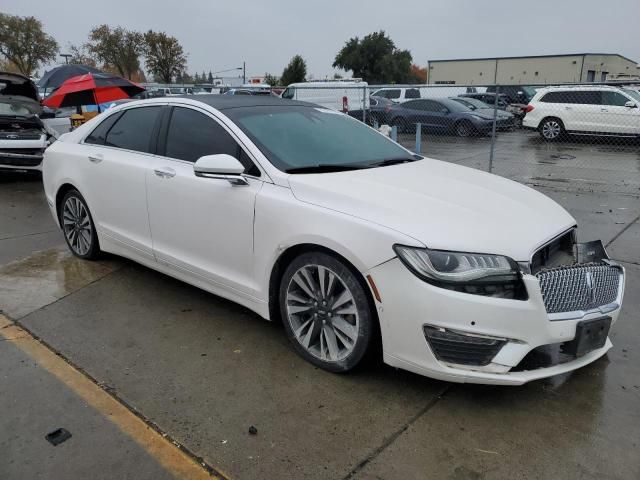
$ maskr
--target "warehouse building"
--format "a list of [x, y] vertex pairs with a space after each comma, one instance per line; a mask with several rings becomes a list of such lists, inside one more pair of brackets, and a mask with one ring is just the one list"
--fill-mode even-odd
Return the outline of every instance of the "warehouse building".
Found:
[[606, 81], [608, 75], [638, 75], [640, 71], [637, 62], [618, 54], [590, 53], [554, 55], [445, 60], [429, 60], [429, 83], [438, 84], [486, 85], [491, 84], [544, 84], [597, 82]]

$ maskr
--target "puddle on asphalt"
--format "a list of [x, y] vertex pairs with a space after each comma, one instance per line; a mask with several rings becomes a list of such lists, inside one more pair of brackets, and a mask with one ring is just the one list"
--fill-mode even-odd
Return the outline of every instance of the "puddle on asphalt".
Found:
[[0, 310], [14, 319], [18, 319], [71, 293], [101, 278], [119, 268], [119, 263], [111, 260], [101, 261], [87, 261], [76, 258], [65, 249], [52, 249], [35, 253], [29, 257], [0, 267]]

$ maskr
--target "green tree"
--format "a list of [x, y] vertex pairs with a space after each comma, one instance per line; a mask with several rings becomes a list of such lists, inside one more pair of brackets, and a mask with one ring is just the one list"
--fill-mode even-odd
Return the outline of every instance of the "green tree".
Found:
[[279, 85], [280, 81], [281, 80], [277, 77], [268, 73], [265, 73], [264, 80], [265, 83], [273, 87]]
[[307, 74], [306, 63], [304, 59], [299, 55], [295, 55], [290, 62], [285, 68], [280, 79], [280, 83], [284, 86], [286, 86], [293, 83], [304, 82]]
[[212, 71], [210, 70], [208, 75], [207, 80], [209, 84], [213, 84], [214, 79], [213, 76]]
[[373, 84], [398, 83], [408, 83], [412, 77], [411, 73], [412, 57], [409, 51], [397, 49], [393, 41], [382, 31], [368, 34], [361, 40], [357, 37], [349, 39], [335, 57], [333, 67], [352, 71], [354, 77], [361, 78], [366, 81]]
[[130, 79], [140, 71], [140, 63], [139, 58], [143, 51], [143, 37], [141, 33], [133, 31], [127, 30], [121, 27], [112, 28], [107, 25], [100, 25], [92, 30], [89, 35], [89, 41], [86, 46], [89, 53], [99, 61], [103, 63], [108, 70], [114, 70], [123, 77]]
[[170, 36], [163, 32], [154, 32], [150, 30], [144, 34], [144, 51], [146, 60], [145, 63], [148, 70], [164, 83], [171, 83], [172, 78], [179, 75], [183, 77], [182, 73], [185, 69], [187, 60], [183, 48], [175, 37]]
[[54, 60], [58, 51], [58, 44], [53, 37], [44, 32], [42, 23], [34, 17], [22, 17], [0, 13], [0, 53], [8, 63], [15, 66], [19, 72], [27, 76], [32, 76], [41, 64]]

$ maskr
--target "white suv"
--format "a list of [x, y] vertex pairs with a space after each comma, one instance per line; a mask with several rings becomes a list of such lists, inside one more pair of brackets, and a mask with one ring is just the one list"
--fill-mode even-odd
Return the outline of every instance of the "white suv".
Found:
[[543, 139], [551, 141], [559, 139], [566, 134], [585, 135], [640, 136], [640, 93], [634, 90], [607, 86], [578, 86], [576, 87], [551, 87], [539, 89], [527, 107], [522, 127], [538, 130]]

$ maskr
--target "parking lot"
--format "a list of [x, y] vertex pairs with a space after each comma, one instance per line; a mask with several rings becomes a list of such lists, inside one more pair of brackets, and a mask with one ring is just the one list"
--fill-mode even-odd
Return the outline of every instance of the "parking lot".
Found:
[[[63, 478], [66, 473], [95, 478], [163, 478], [211, 475], [223, 478], [400, 479], [585, 478], [640, 479], [640, 150], [636, 141], [613, 146], [586, 139], [547, 144], [534, 133], [519, 131], [501, 133], [496, 142], [493, 172], [530, 185], [562, 204], [578, 220], [580, 241], [602, 239], [611, 257], [625, 265], [627, 273], [625, 305], [611, 336], [614, 347], [605, 357], [579, 371], [518, 387], [493, 387], [444, 383], [376, 364], [350, 375], [334, 375], [315, 368], [292, 352], [281, 325], [266, 322], [242, 307], [125, 260], [110, 256], [96, 263], [77, 260], [69, 254], [47, 208], [39, 177], [0, 173], [0, 405], [0, 445], [5, 460], [0, 461], [0, 478]], [[424, 135], [421, 150], [426, 155], [485, 170], [489, 169], [489, 137], [457, 139], [444, 135]], [[61, 426], [73, 436], [55, 448], [44, 440], [44, 435]], [[413, 135], [401, 135], [401, 143], [413, 147]]]

